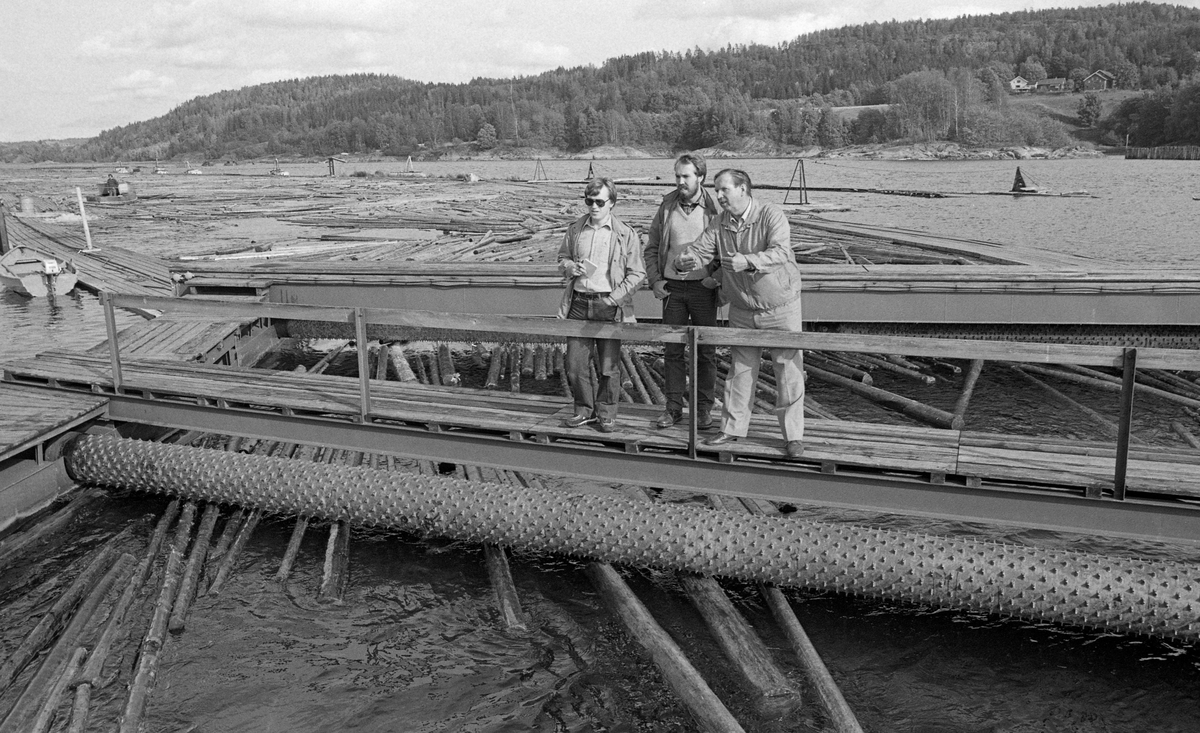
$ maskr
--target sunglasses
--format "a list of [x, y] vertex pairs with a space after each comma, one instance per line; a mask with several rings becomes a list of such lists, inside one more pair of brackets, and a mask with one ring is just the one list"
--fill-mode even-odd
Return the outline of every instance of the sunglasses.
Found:
[[585, 196], [584, 201], [586, 206], [590, 207], [594, 205], [600, 208], [604, 208], [609, 202], [608, 199], [590, 198]]

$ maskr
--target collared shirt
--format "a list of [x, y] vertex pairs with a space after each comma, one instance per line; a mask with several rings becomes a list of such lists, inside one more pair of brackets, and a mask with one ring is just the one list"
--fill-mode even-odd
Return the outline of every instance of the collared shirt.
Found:
[[609, 293], [614, 289], [610, 279], [609, 266], [613, 235], [613, 229], [610, 215], [603, 223], [596, 225], [589, 221], [585, 223], [579, 235], [576, 254], [579, 262], [589, 261], [595, 266], [590, 275], [579, 276], [576, 280], [574, 288], [577, 292], [593, 293]]
[[750, 216], [757, 204], [752, 197], [748, 206], [740, 215], [735, 215], [731, 212], [728, 212], [734, 231], [740, 231], [743, 227], [744, 223]]
[[703, 202], [703, 193], [702, 188], [698, 187], [695, 195], [689, 200], [679, 200], [679, 205], [685, 214], [690, 216], [693, 210]]

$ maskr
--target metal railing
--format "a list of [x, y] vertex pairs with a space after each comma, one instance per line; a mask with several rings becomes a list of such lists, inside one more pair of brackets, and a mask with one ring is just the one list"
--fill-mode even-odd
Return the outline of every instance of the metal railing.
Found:
[[[871, 335], [632, 324], [513, 316], [449, 314], [425, 311], [178, 299], [169, 297], [104, 294], [100, 297], [104, 306], [114, 389], [118, 393], [124, 388], [114, 308], [184, 312], [224, 319], [237, 318], [319, 321], [351, 325], [358, 343], [367, 344], [367, 326], [392, 326], [443, 331], [485, 332], [513, 342], [532, 336], [561, 340], [570, 337], [612, 338], [641, 343], [682, 344], [689, 346], [690, 404], [697, 404], [696, 383], [698, 346], [742, 346], [819, 351], [877, 353], [943, 359], [964, 359], [1037, 364], [1069, 364], [1122, 369], [1119, 419], [1114, 470], [1114, 499], [1124, 499], [1137, 368], [1200, 371], [1200, 351], [1162, 348], [1143, 348]], [[372, 399], [366, 349], [358, 349], [360, 397], [358, 420], [369, 423], [372, 415]], [[689, 410], [688, 456], [696, 458], [698, 435], [695, 410]]]

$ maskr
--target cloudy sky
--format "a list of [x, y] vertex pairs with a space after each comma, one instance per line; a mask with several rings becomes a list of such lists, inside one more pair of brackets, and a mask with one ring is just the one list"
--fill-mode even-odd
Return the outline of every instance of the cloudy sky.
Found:
[[[196, 96], [270, 81], [319, 75], [364, 72], [392, 74], [419, 81], [464, 82], [474, 77], [506, 77], [534, 74], [561, 66], [599, 64], [609, 57], [651, 50], [715, 49], [730, 43], [778, 43], [811, 31], [863, 22], [974, 15], [1036, 8], [1108, 4], [1086, 0], [1075, 3], [1047, 0], [840, 0], [600, 0], [594, 3], [559, 0], [119, 0], [92, 2], [45, 0], [37, 3], [12, 0], [0, 14], [5, 30], [0, 48], [0, 142], [92, 136], [108, 128], [155, 117]], [[1180, 4], [1199, 6], [1200, 0], [1183, 0]]]

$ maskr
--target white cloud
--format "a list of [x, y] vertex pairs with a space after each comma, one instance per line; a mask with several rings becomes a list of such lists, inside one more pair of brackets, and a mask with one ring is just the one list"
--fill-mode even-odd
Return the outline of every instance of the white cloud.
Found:
[[115, 79], [109, 84], [106, 93], [101, 97], [107, 99], [134, 98], [142, 100], [159, 100], [168, 98], [176, 93], [175, 82], [173, 78], [144, 69], [139, 69]]

